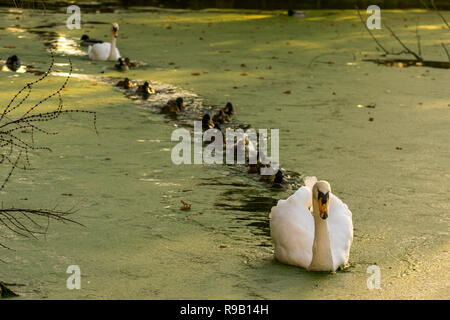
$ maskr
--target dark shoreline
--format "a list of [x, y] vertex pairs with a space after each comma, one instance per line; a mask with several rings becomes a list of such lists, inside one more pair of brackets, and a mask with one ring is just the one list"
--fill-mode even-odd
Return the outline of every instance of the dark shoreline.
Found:
[[[350, 0], [306, 0], [302, 1], [290, 0], [184, 0], [128, 0], [106, 1], [93, 2], [81, 1], [61, 1], [25, 0], [20, 2], [20, 7], [28, 9], [56, 9], [68, 6], [72, 4], [76, 4], [83, 8], [89, 8], [107, 12], [107, 9], [116, 8], [125, 8], [133, 6], [148, 6], [164, 8], [189, 9], [197, 10], [210, 8], [225, 9], [246, 9], [269, 10], [306, 9], [354, 9], [356, 2], [360, 8], [364, 8], [374, 4], [379, 6], [383, 9], [425, 9], [423, 2], [427, 5], [429, 10], [434, 10], [427, 1], [413, 0], [374, 0], [370, 1], [364, 0], [360, 1]], [[443, 0], [436, 0], [435, 3], [439, 10], [450, 10], [450, 2]], [[10, 7], [14, 6], [13, 0], [0, 0], [0, 7]]]

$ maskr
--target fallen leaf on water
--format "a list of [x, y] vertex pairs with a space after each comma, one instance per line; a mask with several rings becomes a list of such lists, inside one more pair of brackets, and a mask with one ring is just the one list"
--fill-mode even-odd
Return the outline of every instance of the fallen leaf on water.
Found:
[[200, 74], [200, 72], [194, 72], [190, 74], [194, 76], [199, 76]]
[[282, 93], [286, 94], [291, 94], [291, 90], [287, 90]]
[[96, 82], [91, 83], [92, 86], [97, 86], [99, 84]]

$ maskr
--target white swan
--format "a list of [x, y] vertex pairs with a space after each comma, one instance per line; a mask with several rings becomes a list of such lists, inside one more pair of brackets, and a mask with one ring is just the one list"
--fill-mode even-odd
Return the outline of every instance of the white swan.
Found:
[[116, 41], [118, 34], [119, 27], [117, 23], [112, 24], [112, 36], [111, 43], [98, 43], [88, 47], [88, 53], [90, 60], [108, 61], [106, 60], [112, 61], [116, 61], [120, 58], [120, 54], [116, 46]]
[[[344, 203], [332, 193], [329, 183], [325, 181], [317, 181], [317, 177], [308, 177], [304, 180], [306, 185], [300, 188], [286, 200], [279, 200], [276, 206], [271, 208], [270, 219], [270, 228], [271, 236], [275, 244], [275, 259], [282, 263], [303, 267], [311, 271], [336, 271], [338, 267], [347, 263], [353, 238], [352, 213]], [[312, 214], [310, 210], [312, 205]]]

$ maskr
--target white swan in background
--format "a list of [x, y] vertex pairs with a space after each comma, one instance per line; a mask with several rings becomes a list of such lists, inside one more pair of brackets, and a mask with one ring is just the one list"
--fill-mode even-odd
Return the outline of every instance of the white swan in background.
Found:
[[116, 46], [116, 40], [118, 35], [119, 27], [117, 23], [112, 24], [112, 36], [111, 43], [98, 43], [88, 47], [88, 55], [91, 60], [108, 61], [116, 61], [120, 58], [120, 54]]
[[[275, 259], [282, 263], [303, 267], [310, 271], [336, 271], [338, 267], [347, 263], [353, 238], [352, 213], [342, 201], [332, 193], [329, 183], [325, 181], [317, 181], [317, 177], [306, 177], [304, 186], [299, 189], [286, 200], [279, 200], [277, 206], [272, 207], [270, 215], [270, 228], [271, 236], [275, 244]], [[312, 214], [310, 210], [312, 206]]]

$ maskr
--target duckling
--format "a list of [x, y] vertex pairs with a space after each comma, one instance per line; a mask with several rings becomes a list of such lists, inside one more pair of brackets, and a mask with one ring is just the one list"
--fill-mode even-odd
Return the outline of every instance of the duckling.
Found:
[[202, 119], [202, 127], [203, 131], [214, 128], [215, 126], [209, 114], [205, 114]]
[[117, 87], [121, 87], [127, 89], [129, 89], [134, 86], [133, 82], [128, 78], [124, 78], [126, 79], [119, 81], [116, 85]]
[[223, 109], [222, 109], [212, 117], [213, 122], [219, 123], [221, 124], [225, 122], [231, 122], [231, 117], [227, 114], [225, 113]]
[[156, 93], [155, 92], [155, 91], [151, 86], [147, 80], [143, 85], [139, 85], [137, 90], [136, 91], [137, 94], [141, 94], [144, 99], [148, 99], [149, 96]]
[[231, 104], [229, 101], [223, 109], [224, 113], [231, 117], [234, 113], [232, 102]]
[[167, 104], [163, 107], [162, 108], [160, 113], [165, 114], [176, 114], [180, 112], [184, 109], [184, 103], [183, 98], [180, 97], [175, 100], [171, 100], [167, 102]]
[[89, 36], [85, 34], [81, 37], [80, 41], [81, 39], [80, 45], [88, 47], [88, 46], [93, 45], [97, 43], [103, 43], [103, 41], [95, 39], [89, 38]]
[[257, 173], [261, 174], [260, 173], [261, 163], [261, 158], [258, 153], [257, 159], [257, 163], [255, 164], [249, 164], [248, 173], [252, 174]]
[[304, 17], [307, 15], [304, 12], [300, 11], [295, 11], [291, 9], [289, 9], [288, 12], [288, 16], [293, 17]]
[[15, 55], [8, 57], [7, 61], [6, 62], [6, 66], [12, 71], [16, 71], [20, 68], [21, 64], [20, 59]]
[[124, 63], [130, 68], [138, 67], [139, 65], [139, 63], [135, 61], [131, 61], [127, 56], [124, 60]]
[[127, 64], [126, 64], [122, 58], [119, 58], [117, 63], [115, 64], [115, 68], [120, 71], [125, 71], [129, 70], [129, 68]]
[[278, 170], [276, 174], [273, 182], [271, 186], [271, 188], [284, 189], [290, 189], [291, 187], [289, 183], [287, 181], [283, 176], [283, 174], [281, 170]]

